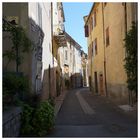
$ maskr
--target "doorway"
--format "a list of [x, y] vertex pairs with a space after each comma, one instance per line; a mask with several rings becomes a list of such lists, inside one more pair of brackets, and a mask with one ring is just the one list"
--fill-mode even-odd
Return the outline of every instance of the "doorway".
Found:
[[100, 74], [99, 78], [100, 86], [100, 94], [103, 95], [104, 95], [103, 84], [103, 74]]
[[97, 72], [94, 72], [95, 82], [95, 93], [98, 94], [98, 81]]

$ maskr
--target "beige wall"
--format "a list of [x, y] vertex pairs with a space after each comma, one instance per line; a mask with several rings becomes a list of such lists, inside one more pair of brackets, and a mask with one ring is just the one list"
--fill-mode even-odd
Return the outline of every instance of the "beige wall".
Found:
[[[88, 59], [89, 75], [90, 77], [91, 75], [91, 89], [95, 94], [95, 83], [94, 72], [97, 72], [97, 77], [99, 77], [99, 74], [103, 74], [103, 78], [104, 76], [104, 52], [103, 35], [103, 30], [102, 13], [102, 4], [97, 4], [96, 7], [97, 10], [96, 15], [96, 26], [92, 28], [94, 29], [90, 31], [92, 32], [88, 34], [91, 35], [88, 38], [88, 48], [90, 43], [91, 44], [97, 37], [97, 54], [95, 54], [95, 49], [94, 50], [93, 46], [94, 45], [90, 46], [90, 54], [92, 50], [93, 47], [93, 51], [94, 55], [90, 56], [92, 57], [89, 56], [87, 56], [91, 58]], [[99, 82], [99, 78], [98, 80], [98, 85], [99, 93], [97, 94], [100, 94], [100, 86], [99, 88], [100, 83]], [[91, 15], [89, 19], [92, 17], [93, 17], [94, 12], [92, 10]], [[105, 94], [105, 89], [104, 89], [104, 93], [102, 94]], [[88, 25], [90, 24], [88, 21]], [[104, 88], [106, 87], [102, 87]]]
[[123, 46], [124, 44], [123, 40], [125, 36], [123, 35], [125, 35], [124, 12], [124, 8], [122, 4], [123, 3], [108, 3], [104, 9], [104, 11], [105, 19], [104, 17], [105, 23], [105, 31], [108, 26], [109, 28], [109, 33], [110, 45], [106, 47], [105, 48], [106, 59], [107, 73], [107, 81], [110, 85], [110, 83], [115, 84], [125, 84], [126, 82], [126, 74], [124, 68], [124, 66], [125, 50]]
[[128, 93], [126, 85], [127, 76], [126, 75], [124, 67], [124, 62], [125, 54], [124, 43], [123, 41], [125, 37], [125, 21], [124, 6], [121, 4], [123, 3], [108, 3], [104, 9], [104, 15], [105, 31], [108, 26], [109, 28], [109, 33], [110, 45], [106, 47], [105, 46], [106, 62], [106, 67], [107, 83], [107, 87], [109, 96], [113, 96], [114, 98], [118, 97], [119, 98], [123, 96], [124, 96], [127, 98]]
[[[97, 38], [97, 55], [91, 56], [93, 57], [88, 58], [89, 66], [89, 75], [91, 75], [92, 79], [92, 90], [95, 94], [95, 81], [94, 72], [97, 72], [98, 84], [98, 89], [100, 95], [101, 93], [99, 76], [101, 72], [103, 75], [103, 91], [104, 89], [103, 95], [106, 95], [105, 91], [104, 62], [105, 60], [106, 64], [106, 75], [107, 87], [108, 95], [114, 99], [116, 99], [121, 102], [128, 102], [128, 92], [126, 83], [127, 77], [124, 67], [125, 50], [124, 47], [125, 29], [125, 12], [124, 5], [121, 3], [107, 3], [105, 7], [102, 3], [95, 3], [94, 7], [93, 8], [86, 24], [90, 25], [90, 19], [92, 15], [93, 17], [93, 11], [96, 10], [96, 26], [92, 28], [94, 29], [89, 33], [88, 42], [87, 40], [88, 46], [88, 47], [95, 38]], [[130, 29], [132, 20], [137, 19], [135, 15], [136, 15], [136, 3], [126, 3], [127, 15], [127, 30], [129, 30]], [[106, 46], [106, 30], [108, 26], [109, 28], [109, 39], [110, 43], [109, 46]], [[104, 26], [103, 25], [103, 14], [104, 12]], [[102, 10], [102, 6], [103, 6], [103, 12]], [[104, 38], [105, 40], [105, 45], [104, 42]], [[91, 64], [91, 60], [92, 58], [92, 62]], [[104, 30], [103, 32], [103, 26]]]

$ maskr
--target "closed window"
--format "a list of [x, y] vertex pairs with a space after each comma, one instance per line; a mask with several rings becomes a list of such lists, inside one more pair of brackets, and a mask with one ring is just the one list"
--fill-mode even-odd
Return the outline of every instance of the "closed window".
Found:
[[89, 37], [89, 32], [88, 25], [85, 25], [85, 37]]
[[90, 24], [91, 32], [93, 29], [93, 17], [91, 17]]
[[104, 2], [104, 8], [107, 4], [107, 2]]
[[92, 58], [94, 55], [94, 42], [92, 40]]
[[90, 46], [88, 46], [88, 58], [90, 58]]
[[93, 20], [93, 25], [95, 28], [96, 24], [96, 11], [94, 11]]
[[66, 50], [65, 53], [65, 60], [68, 60], [68, 55]]
[[109, 26], [106, 30], [106, 47], [110, 44], [109, 35]]
[[95, 54], [96, 56], [98, 51], [97, 48], [97, 37], [94, 41]]

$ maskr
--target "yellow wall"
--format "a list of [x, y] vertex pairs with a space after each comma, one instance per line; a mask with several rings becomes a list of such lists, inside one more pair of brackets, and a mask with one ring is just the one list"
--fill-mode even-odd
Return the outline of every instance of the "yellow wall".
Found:
[[[109, 96], [114, 98], [118, 97], [119, 102], [124, 97], [125, 101], [128, 100], [128, 92], [126, 83], [127, 77], [124, 67], [125, 50], [124, 48], [125, 28], [125, 14], [124, 5], [121, 3], [107, 3], [105, 7], [104, 5], [101, 5], [104, 3], [95, 3], [95, 4], [92, 9], [91, 13], [86, 24], [88, 25], [90, 24], [89, 20], [93, 15], [94, 10], [96, 10], [96, 26], [92, 28], [94, 29], [89, 33], [89, 36], [87, 40], [88, 44], [88, 48], [92, 41], [94, 41], [96, 37], [97, 39], [97, 55], [94, 56], [92, 60], [92, 64], [90, 63], [91, 61], [91, 57], [87, 59], [89, 60], [89, 68], [91, 68], [89, 71], [92, 78], [92, 90], [95, 94], [95, 81], [94, 72], [97, 72], [98, 84], [98, 94], [101, 94], [100, 89], [100, 85], [99, 76], [101, 72], [103, 75], [103, 90], [104, 90], [103, 94], [106, 95], [105, 88], [105, 79], [104, 74], [105, 76], [104, 69], [104, 60], [106, 63], [106, 74], [107, 88], [108, 94]], [[129, 30], [131, 26], [131, 23], [134, 18], [133, 16], [137, 13], [134, 7], [137, 5], [133, 3], [128, 3], [126, 4], [127, 8], [127, 26], [128, 24], [127, 30]], [[110, 44], [106, 48], [106, 28], [109, 27], [109, 40]], [[103, 30], [103, 14], [104, 12], [104, 33]], [[102, 6], [103, 6], [103, 12], [102, 10]], [[104, 42], [104, 38], [105, 40], [105, 45]], [[105, 59], [104, 57], [105, 54]]]
[[[95, 6], [97, 10], [96, 15], [96, 25], [97, 26], [93, 27], [92, 33], [91, 31], [89, 38], [88, 36], [88, 47], [92, 42], [93, 41], [97, 38], [97, 53], [96, 55], [94, 51], [94, 57], [93, 55], [90, 59], [89, 57], [90, 60], [89, 63], [90, 67], [89, 65], [90, 70], [91, 80], [92, 91], [95, 92], [95, 85], [94, 76], [94, 72], [97, 72], [99, 78], [99, 74], [102, 73], [104, 78], [104, 53], [103, 36], [103, 31], [102, 14], [102, 5], [100, 4], [98, 4]], [[99, 80], [98, 78], [98, 80], [98, 87], [100, 93]], [[92, 12], [90, 17], [93, 16], [93, 10]], [[91, 63], [92, 60], [92, 65]], [[104, 90], [105, 93], [105, 88]], [[92, 47], [91, 45], [90, 47]], [[106, 87], [102, 87], [104, 88]], [[98, 94], [100, 94], [99, 92]]]
[[122, 3], [108, 3], [104, 9], [104, 13], [105, 29], [105, 31], [108, 26], [109, 28], [109, 33], [110, 45], [106, 47], [105, 48], [106, 59], [107, 75], [107, 82], [113, 84], [125, 84], [126, 82], [126, 74], [124, 68], [124, 64], [125, 52], [123, 39], [125, 38], [125, 33], [124, 10], [124, 5], [123, 7]]

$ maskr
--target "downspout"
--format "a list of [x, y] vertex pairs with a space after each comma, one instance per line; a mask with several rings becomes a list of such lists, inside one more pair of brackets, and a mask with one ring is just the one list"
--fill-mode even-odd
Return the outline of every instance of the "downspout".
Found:
[[[91, 70], [90, 74], [91, 72], [90, 79], [90, 91], [94, 92], [93, 91], [92, 82], [93, 81], [92, 76], [92, 55], [93, 55], [90, 51], [91, 57], [90, 55], [91, 59], [91, 62], [90, 60], [91, 64], [91, 69], [90, 72]], [[92, 44], [93, 46], [92, 41], [90, 45], [89, 48], [90, 46], [89, 50], [92, 51], [93, 47]], [[92, 40], [91, 38], [90, 40]]]
[[124, 14], [125, 18], [125, 36], [127, 33], [127, 12], [126, 1], [124, 4], [124, 12], [125, 16]]
[[52, 43], [52, 56], [53, 66], [54, 68], [54, 57], [53, 56], [54, 50], [53, 46], [54, 48], [53, 43], [53, 3], [51, 1], [51, 31]]
[[104, 14], [103, 5], [103, 1], [102, 4], [102, 16], [103, 20], [102, 18], [103, 22], [103, 38], [104, 52], [104, 75], [105, 83], [105, 87], [106, 97], [108, 97], [107, 83], [106, 74], [106, 59], [105, 46], [105, 33], [104, 20]]
[[[53, 4], [51, 1], [51, 35], [52, 49], [52, 56], [53, 66], [53, 70], [54, 68], [54, 63], [53, 50], [53, 46], [54, 48], [53, 43]], [[51, 68], [49, 64], [49, 98], [52, 98], [51, 93], [51, 80], [53, 77], [51, 76], [55, 76], [53, 75], [55, 74], [51, 75]]]

